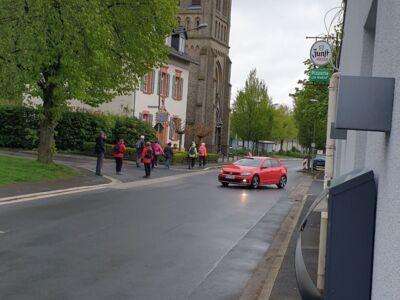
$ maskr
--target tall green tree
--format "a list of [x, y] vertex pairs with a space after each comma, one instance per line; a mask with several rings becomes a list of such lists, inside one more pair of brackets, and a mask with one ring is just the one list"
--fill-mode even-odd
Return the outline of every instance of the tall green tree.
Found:
[[284, 140], [297, 138], [297, 129], [296, 124], [293, 113], [288, 106], [282, 105], [275, 110], [274, 116], [274, 120], [272, 130], [272, 140], [279, 141], [280, 145], [280, 149], [283, 149]]
[[84, 103], [94, 106], [110, 101], [117, 95], [129, 93], [137, 83], [139, 77], [145, 74], [147, 70], [166, 61], [168, 52], [164, 44], [165, 37], [174, 29], [177, 9], [176, 1], [166, 0], [67, 0], [1, 0], [0, 5], [0, 98], [24, 98], [28, 96], [42, 99], [43, 105], [43, 115], [40, 129], [39, 162], [51, 163], [54, 150], [54, 130], [60, 117], [62, 109], [66, 106], [69, 99], [76, 99]]
[[269, 96], [267, 87], [264, 81], [258, 78], [256, 70], [251, 70], [245, 83], [245, 87], [239, 91], [233, 104], [231, 119], [232, 132], [244, 141], [252, 141], [254, 146], [259, 140], [271, 138], [273, 118], [273, 113], [274, 109]]

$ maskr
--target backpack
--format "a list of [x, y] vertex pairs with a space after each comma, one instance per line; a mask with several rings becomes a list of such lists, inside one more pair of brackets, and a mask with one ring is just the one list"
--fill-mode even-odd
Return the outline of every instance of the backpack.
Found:
[[150, 149], [148, 149], [145, 155], [145, 158], [149, 158], [148, 159], [152, 158], [152, 152], [154, 152]]
[[190, 147], [189, 152], [190, 155], [195, 155], [195, 147]]
[[120, 153], [121, 150], [120, 147], [119, 143], [118, 143], [114, 145], [114, 149], [113, 152], [117, 154]]
[[136, 143], [136, 149], [139, 149], [144, 147], [144, 143], [143, 140], [138, 140]]
[[204, 149], [200, 148], [198, 149], [198, 153], [200, 156], [203, 155], [203, 150]]

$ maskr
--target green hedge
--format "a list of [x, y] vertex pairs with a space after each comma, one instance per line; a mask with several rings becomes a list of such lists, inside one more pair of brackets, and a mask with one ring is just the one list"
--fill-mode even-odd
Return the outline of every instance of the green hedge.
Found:
[[[93, 114], [86, 112], [78, 112], [66, 111], [63, 114], [56, 128], [56, 134], [55, 138], [57, 150], [83, 150], [83, 147], [86, 142], [93, 142], [101, 130], [106, 132], [108, 142], [112, 144], [116, 139], [123, 138], [128, 146], [134, 147], [136, 141], [141, 135], [145, 135], [147, 139], [155, 139], [155, 133], [154, 129], [143, 122], [133, 118], [120, 116]], [[23, 106], [9, 105], [0, 105], [0, 147], [31, 149], [38, 147], [39, 138], [40, 110]]]
[[0, 147], [31, 149], [37, 147], [39, 139], [39, 124], [40, 120], [38, 111], [34, 109], [20, 106], [3, 105], [5, 106], [0, 106]]

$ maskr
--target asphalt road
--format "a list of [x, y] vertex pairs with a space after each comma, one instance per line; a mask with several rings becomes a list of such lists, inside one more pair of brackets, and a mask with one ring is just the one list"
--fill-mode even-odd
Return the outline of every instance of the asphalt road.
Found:
[[291, 205], [288, 196], [292, 189], [302, 181], [304, 175], [294, 171], [300, 168], [300, 161], [287, 162], [289, 173], [289, 183], [284, 191], [272, 186], [254, 190], [238, 187], [221, 188], [216, 179], [217, 171], [202, 173], [170, 181], [131, 188], [116, 188], [0, 206], [0, 299], [175, 299], [238, 299], [243, 288], [263, 256]]

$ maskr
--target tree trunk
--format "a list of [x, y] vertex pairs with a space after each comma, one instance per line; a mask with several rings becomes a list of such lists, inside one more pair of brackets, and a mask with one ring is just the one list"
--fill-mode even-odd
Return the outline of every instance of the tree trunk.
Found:
[[38, 160], [39, 162], [48, 164], [53, 162], [53, 158], [55, 151], [55, 141], [54, 139], [55, 129], [57, 122], [57, 118], [55, 100], [53, 99], [54, 95], [54, 87], [51, 86], [46, 88], [43, 99], [43, 113], [44, 115], [40, 125], [40, 133], [38, 155]]
[[284, 141], [285, 140], [281, 139], [280, 144], [280, 150], [283, 151], [283, 145]]
[[179, 134], [179, 151], [182, 151], [182, 135], [184, 134]]

